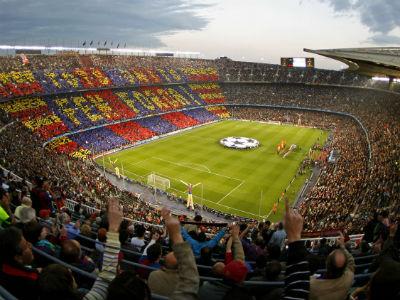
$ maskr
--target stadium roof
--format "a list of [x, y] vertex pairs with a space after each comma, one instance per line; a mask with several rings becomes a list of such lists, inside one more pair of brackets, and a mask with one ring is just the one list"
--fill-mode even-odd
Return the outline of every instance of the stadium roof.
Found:
[[351, 48], [313, 50], [304, 48], [304, 52], [314, 53], [338, 60], [348, 65], [350, 71], [354, 71], [363, 75], [371, 76], [400, 78], [400, 47], [376, 47], [372, 48]]

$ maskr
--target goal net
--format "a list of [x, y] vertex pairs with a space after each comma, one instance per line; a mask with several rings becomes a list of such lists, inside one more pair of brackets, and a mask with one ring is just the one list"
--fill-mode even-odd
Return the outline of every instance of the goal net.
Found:
[[162, 190], [166, 190], [170, 188], [170, 180], [164, 177], [154, 174], [149, 174], [147, 178], [147, 184], [155, 188]]

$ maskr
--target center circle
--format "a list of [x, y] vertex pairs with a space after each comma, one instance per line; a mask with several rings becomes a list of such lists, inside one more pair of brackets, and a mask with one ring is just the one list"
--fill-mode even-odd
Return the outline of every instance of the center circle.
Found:
[[260, 144], [258, 140], [252, 138], [244, 137], [227, 137], [220, 140], [220, 144], [225, 147], [229, 148], [238, 149], [248, 149], [257, 148]]

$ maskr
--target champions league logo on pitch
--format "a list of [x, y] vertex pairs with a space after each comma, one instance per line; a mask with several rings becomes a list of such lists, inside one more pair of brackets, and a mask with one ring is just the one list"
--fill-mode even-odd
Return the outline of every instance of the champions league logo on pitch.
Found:
[[220, 144], [224, 146], [224, 147], [236, 149], [249, 149], [256, 148], [261, 144], [255, 139], [244, 137], [227, 137], [220, 140]]

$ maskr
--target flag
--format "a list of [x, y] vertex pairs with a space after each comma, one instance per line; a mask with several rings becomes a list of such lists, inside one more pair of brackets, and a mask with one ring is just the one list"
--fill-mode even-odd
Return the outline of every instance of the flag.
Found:
[[92, 46], [93, 42], [93, 40], [92, 40], [89, 45]]
[[105, 47], [107, 43], [107, 39], [104, 43], [104, 45]]
[[113, 41], [111, 41], [111, 46], [113, 46]]
[[85, 40], [82, 45], [82, 46], [86, 46], [86, 40]]
[[119, 48], [120, 44], [119, 42], [117, 45], [117, 48]]
[[126, 42], [124, 45], [124, 48], [126, 48]]
[[99, 46], [100, 45], [100, 41], [98, 41], [97, 45]]

